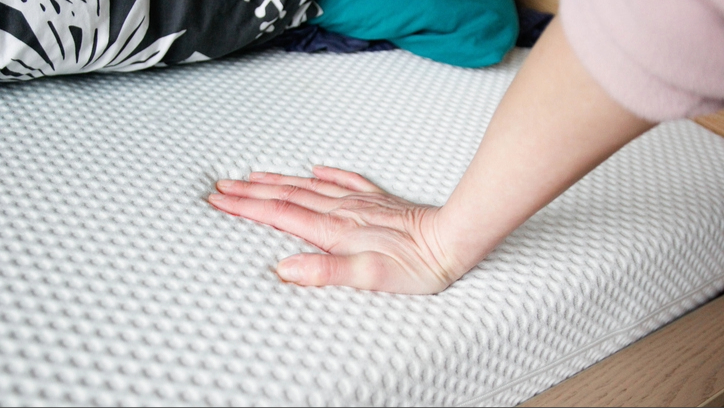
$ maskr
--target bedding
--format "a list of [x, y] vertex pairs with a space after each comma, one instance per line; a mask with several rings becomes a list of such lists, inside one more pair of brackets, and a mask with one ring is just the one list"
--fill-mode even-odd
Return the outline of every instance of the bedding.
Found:
[[369, 41], [357, 39], [328, 31], [316, 25], [306, 25], [299, 28], [288, 30], [281, 35], [257, 48], [256, 50], [265, 50], [271, 48], [281, 47], [290, 52], [299, 52], [312, 53], [323, 52], [342, 53], [387, 51], [397, 48], [389, 42], [384, 40], [376, 41]]
[[0, 100], [0, 405], [380, 405], [513, 406], [556, 384], [710, 299], [724, 288], [724, 140], [689, 121], [661, 125], [620, 152], [520, 228], [481, 265], [440, 295], [418, 297], [362, 292], [344, 288], [301, 288], [280, 282], [272, 270], [280, 258], [315, 249], [287, 234], [217, 212], [204, 201], [219, 178], [244, 178], [252, 169], [308, 176], [311, 164], [336, 166], [360, 172], [393, 193], [418, 202], [443, 204], [474, 155], [491, 115], [528, 52], [516, 49], [497, 67], [471, 71], [434, 63], [401, 51], [344, 55], [270, 52], [125, 75], [88, 75], [3, 85]]
[[54, 75], [76, 74], [96, 71], [113, 72], [135, 71], [162, 64], [175, 64], [203, 61], [219, 57], [250, 47], [257, 46], [281, 34], [285, 29], [297, 27], [322, 11], [310, 0], [223, 0], [207, 1], [185, 0], [163, 1], [139, 0], [0, 0], [0, 81], [16, 81]]
[[387, 40], [399, 47], [420, 56], [455, 66], [474, 68], [488, 66], [500, 62], [508, 51], [515, 45], [519, 29], [519, 23], [514, 0], [420, 0], [414, 3], [382, 0], [317, 0], [324, 13], [309, 22], [333, 32], [364, 40]]
[[[324, 51], [339, 53], [343, 53], [367, 51], [385, 51], [397, 48], [394, 44], [385, 40], [374, 40], [370, 41], [357, 39], [327, 30], [317, 25], [309, 24], [302, 27], [290, 30], [256, 48], [257, 51], [275, 47], [281, 47], [290, 52], [301, 52], [314, 53]], [[519, 30], [516, 46], [528, 48], [532, 48], [553, 18], [552, 14], [544, 13], [524, 7], [517, 7]]]

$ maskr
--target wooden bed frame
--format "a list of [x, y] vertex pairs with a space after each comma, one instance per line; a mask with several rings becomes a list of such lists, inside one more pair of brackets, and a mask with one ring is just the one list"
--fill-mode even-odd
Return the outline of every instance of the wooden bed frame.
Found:
[[[524, 403], [522, 407], [547, 406], [669, 406], [724, 407], [724, 295], [573, 377]], [[696, 122], [718, 134], [724, 136], [724, 111], [695, 119]], [[555, 14], [558, 8], [558, 0], [516, 0], [520, 5]]]
[[525, 407], [546, 406], [690, 406], [724, 407], [724, 296], [708, 304], [560, 384], [521, 405]]

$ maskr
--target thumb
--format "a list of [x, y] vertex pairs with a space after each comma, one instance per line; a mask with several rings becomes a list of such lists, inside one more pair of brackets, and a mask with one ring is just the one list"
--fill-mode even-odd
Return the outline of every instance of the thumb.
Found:
[[379, 262], [375, 261], [380, 255], [373, 253], [362, 253], [346, 256], [341, 256], [317, 254], [304, 254], [296, 255], [281, 261], [278, 266], [277, 273], [285, 281], [295, 283], [302, 286], [346, 286], [364, 290], [384, 290], [384, 285], [386, 268], [381, 268]]

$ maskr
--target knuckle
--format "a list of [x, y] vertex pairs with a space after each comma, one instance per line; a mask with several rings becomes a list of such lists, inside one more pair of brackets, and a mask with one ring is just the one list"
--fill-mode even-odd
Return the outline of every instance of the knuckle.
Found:
[[299, 187], [293, 186], [285, 186], [283, 187], [282, 187], [278, 196], [279, 200], [287, 201], [298, 195], [301, 189]]
[[281, 214], [288, 211], [292, 204], [289, 202], [281, 200], [268, 200], [265, 204], [267, 210], [273, 214]]
[[317, 179], [310, 179], [307, 185], [308, 189], [315, 192], [319, 191], [319, 190], [323, 183], [321, 180]]
[[310, 284], [314, 286], [326, 286], [335, 283], [334, 279], [336, 267], [334, 259], [330, 257], [320, 257], [317, 262], [314, 263], [314, 267], [308, 272], [308, 279]]
[[243, 182], [237, 181], [233, 181], [233, 182], [229, 188], [235, 191], [240, 191], [247, 190], [249, 186], [248, 185], [248, 184]]

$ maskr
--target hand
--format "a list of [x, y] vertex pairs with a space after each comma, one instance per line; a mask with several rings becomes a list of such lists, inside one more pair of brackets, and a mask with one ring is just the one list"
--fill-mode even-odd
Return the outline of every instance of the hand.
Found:
[[263, 173], [251, 173], [249, 182], [228, 180], [217, 182], [217, 188], [222, 194], [211, 195], [208, 200], [215, 207], [230, 214], [260, 222], [297, 236], [320, 248], [329, 254], [307, 254], [295, 255], [280, 262], [277, 271], [283, 280], [305, 286], [348, 286], [360, 289], [408, 294], [434, 294], [442, 291], [464, 274], [448, 256], [436, 237], [435, 218], [439, 208], [417, 205], [391, 195], [357, 174], [326, 167], [314, 167], [315, 178], [310, 179]]

